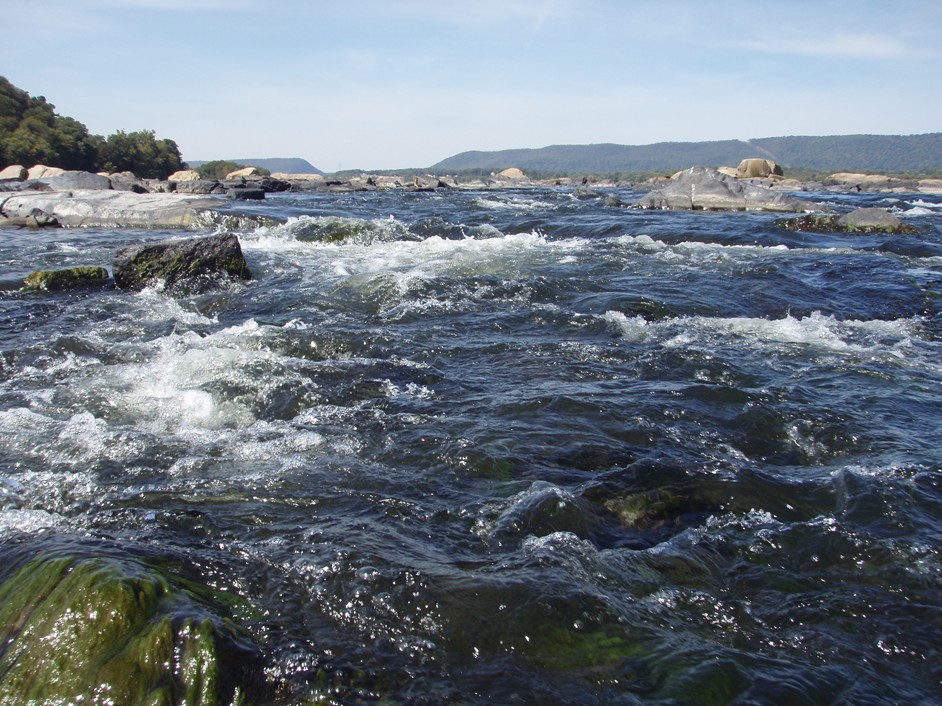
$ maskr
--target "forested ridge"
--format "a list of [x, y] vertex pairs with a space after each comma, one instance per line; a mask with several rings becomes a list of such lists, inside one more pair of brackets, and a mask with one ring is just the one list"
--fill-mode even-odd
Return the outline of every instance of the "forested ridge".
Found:
[[786, 169], [799, 169], [893, 173], [936, 173], [942, 170], [942, 132], [919, 135], [886, 135], [792, 136], [704, 142], [667, 142], [637, 146], [613, 144], [557, 145], [534, 149], [516, 149], [490, 152], [478, 151], [462, 152], [429, 167], [433, 172], [440, 173], [474, 170], [500, 170], [511, 166], [533, 171], [567, 173], [622, 173], [669, 172], [692, 166], [737, 166], [742, 159], [761, 157], [772, 159]]

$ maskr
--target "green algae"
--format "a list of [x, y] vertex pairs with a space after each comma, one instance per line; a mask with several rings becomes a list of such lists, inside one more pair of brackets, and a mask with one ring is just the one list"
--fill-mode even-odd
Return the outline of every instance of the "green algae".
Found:
[[0, 585], [0, 704], [29, 703], [68, 703], [212, 706], [240, 699], [241, 689], [234, 687], [223, 654], [227, 630], [184, 591], [177, 589], [166, 576], [137, 562], [98, 557], [86, 558], [40, 556], [31, 560]]
[[30, 291], [63, 291], [81, 288], [102, 287], [107, 283], [109, 276], [108, 271], [102, 267], [75, 267], [61, 270], [37, 270], [26, 277], [23, 283], [23, 288]]
[[912, 226], [902, 223], [886, 225], [876, 223], [859, 225], [847, 222], [846, 216], [830, 214], [808, 214], [799, 217], [777, 221], [777, 225], [787, 230], [795, 232], [799, 231], [816, 233], [883, 234], [918, 234], [919, 230]]

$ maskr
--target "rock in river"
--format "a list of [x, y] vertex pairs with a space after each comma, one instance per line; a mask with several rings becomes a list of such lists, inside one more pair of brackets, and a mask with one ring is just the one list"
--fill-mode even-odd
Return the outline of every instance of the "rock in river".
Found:
[[162, 242], [124, 248], [116, 253], [113, 263], [113, 275], [117, 286], [124, 289], [138, 290], [161, 282], [165, 287], [203, 288], [206, 283], [222, 278], [229, 279], [251, 279], [250, 271], [242, 253], [238, 239], [233, 233], [203, 237]]
[[877, 208], [860, 208], [842, 215], [831, 215], [811, 214], [782, 221], [778, 224], [787, 230], [826, 233], [835, 232], [865, 234], [883, 233], [892, 234], [915, 234], [919, 232], [916, 228], [903, 222], [893, 214], [885, 209]]
[[106, 269], [101, 267], [76, 267], [59, 270], [36, 270], [24, 279], [24, 288], [28, 290], [55, 291], [62, 291], [85, 288], [104, 287], [108, 280], [108, 273]]
[[241, 702], [248, 693], [240, 682], [252, 672], [247, 666], [253, 650], [229, 624], [193, 594], [175, 585], [174, 578], [137, 560], [102, 556], [81, 557], [51, 553], [41, 554], [13, 568], [0, 587], [0, 704], [121, 704], [129, 706], [184, 704], [211, 706]]
[[220, 200], [198, 196], [157, 193], [140, 194], [129, 191], [102, 190], [19, 192], [0, 202], [0, 215], [10, 218], [25, 218], [37, 210], [53, 218], [63, 227], [88, 226], [115, 227], [150, 227], [159, 228], [192, 226], [201, 214], [220, 204]]
[[635, 207], [647, 209], [684, 210], [797, 212], [815, 210], [815, 204], [794, 198], [786, 194], [750, 184], [731, 177], [715, 169], [700, 167], [692, 167], [678, 174], [676, 178], [662, 187], [651, 192], [635, 203]]

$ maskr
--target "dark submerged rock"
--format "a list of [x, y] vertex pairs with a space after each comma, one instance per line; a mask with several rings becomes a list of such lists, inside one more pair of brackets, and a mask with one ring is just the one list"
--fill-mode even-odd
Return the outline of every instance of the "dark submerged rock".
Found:
[[107, 270], [102, 267], [77, 267], [60, 270], [37, 270], [30, 274], [24, 281], [24, 289], [30, 290], [53, 291], [64, 291], [76, 289], [102, 287], [107, 284], [109, 276]]
[[131, 558], [108, 556], [80, 556], [42, 553], [7, 565], [0, 589], [0, 703], [105, 703], [128, 705], [183, 704], [203, 706], [242, 703], [261, 683], [251, 678], [255, 651], [249, 640], [208, 601], [209, 588], [200, 595], [183, 588], [171, 575]]
[[236, 188], [230, 188], [227, 193], [228, 196], [237, 200], [264, 200], [265, 196], [265, 192], [263, 188], [241, 187]]
[[161, 282], [168, 288], [177, 287], [203, 289], [205, 284], [221, 277], [232, 280], [246, 280], [251, 278], [250, 271], [242, 253], [238, 239], [233, 233], [205, 237], [163, 242], [125, 248], [116, 253], [113, 263], [113, 273], [116, 285], [122, 289], [139, 290]]

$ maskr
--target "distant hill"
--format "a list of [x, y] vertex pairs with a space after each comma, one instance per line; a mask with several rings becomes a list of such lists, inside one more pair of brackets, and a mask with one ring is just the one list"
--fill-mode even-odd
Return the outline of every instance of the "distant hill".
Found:
[[[290, 174], [325, 174], [303, 158], [258, 158], [256, 159], [237, 159], [225, 160], [248, 166], [257, 166], [268, 170], [273, 173], [278, 172]], [[206, 163], [207, 160], [200, 161], [188, 160], [187, 164], [194, 169]]]
[[474, 170], [497, 171], [510, 167], [543, 172], [572, 173], [634, 173], [675, 171], [691, 166], [737, 166], [742, 159], [758, 157], [771, 158], [783, 167], [821, 170], [901, 173], [910, 172], [934, 172], [942, 170], [942, 133], [904, 136], [858, 135], [812, 137], [795, 136], [704, 142], [667, 142], [641, 146], [610, 144], [576, 145], [557, 145], [534, 149], [516, 149], [490, 152], [474, 151], [460, 153], [429, 167], [434, 174]]

